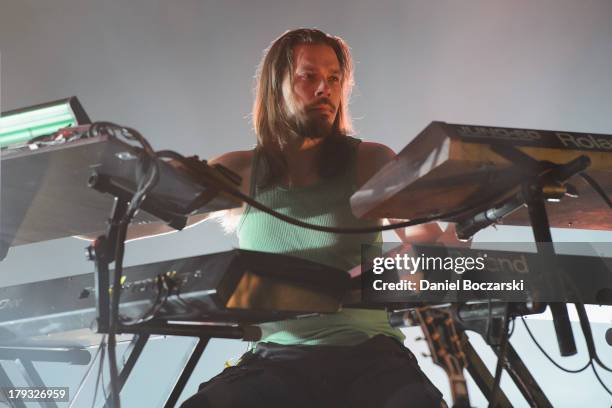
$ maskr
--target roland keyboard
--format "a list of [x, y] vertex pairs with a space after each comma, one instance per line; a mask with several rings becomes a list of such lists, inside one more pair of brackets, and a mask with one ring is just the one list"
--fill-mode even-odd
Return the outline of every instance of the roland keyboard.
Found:
[[[369, 180], [351, 198], [352, 211], [357, 217], [373, 219], [386, 218], [411, 219], [441, 215], [462, 209], [473, 209], [478, 213], [482, 206], [501, 202], [506, 197], [514, 195], [517, 189], [517, 177], [524, 166], [512, 163], [492, 150], [492, 146], [512, 146], [535, 160], [563, 164], [582, 156], [588, 157], [591, 165], [585, 170], [609, 196], [612, 192], [612, 135], [454, 124], [435, 121], [428, 126], [397, 154], [398, 155]], [[565, 199], [558, 203], [545, 203], [551, 227], [597, 230], [612, 230], [612, 213], [599, 195], [582, 178], [574, 177], [568, 181], [576, 188], [579, 197]], [[503, 218], [503, 223], [507, 225], [530, 225], [526, 208], [521, 208]]]

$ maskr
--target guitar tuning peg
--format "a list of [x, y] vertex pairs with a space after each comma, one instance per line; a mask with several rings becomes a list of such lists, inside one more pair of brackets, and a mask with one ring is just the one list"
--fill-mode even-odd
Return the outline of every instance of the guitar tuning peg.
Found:
[[422, 357], [428, 358], [431, 357], [431, 354], [423, 352], [421, 352]]
[[425, 338], [421, 336], [416, 336], [414, 340], [416, 341], [420, 341], [425, 340]]

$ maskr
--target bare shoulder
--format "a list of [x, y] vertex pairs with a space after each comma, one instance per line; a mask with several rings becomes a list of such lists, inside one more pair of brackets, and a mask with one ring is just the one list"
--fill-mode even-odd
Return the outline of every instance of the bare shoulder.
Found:
[[395, 154], [393, 150], [384, 144], [364, 141], [359, 144], [359, 148], [357, 156], [357, 176], [358, 184], [362, 185], [366, 182], [384, 166], [394, 158]]
[[209, 164], [220, 164], [237, 173], [241, 173], [250, 169], [253, 156], [255, 150], [247, 150], [243, 151], [235, 151], [226, 153], [222, 155], [209, 160]]
[[364, 156], [364, 158], [369, 159], [376, 158], [385, 159], [388, 161], [392, 159], [395, 155], [395, 153], [392, 149], [385, 145], [380, 143], [363, 141], [359, 145], [359, 155]]

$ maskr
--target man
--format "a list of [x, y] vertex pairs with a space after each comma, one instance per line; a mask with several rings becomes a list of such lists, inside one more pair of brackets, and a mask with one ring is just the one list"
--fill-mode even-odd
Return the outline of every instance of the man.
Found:
[[[257, 146], [254, 150], [227, 153], [211, 162], [224, 165], [242, 177], [242, 191], [277, 211], [319, 225], [352, 227], [380, 225], [382, 221], [359, 220], [352, 215], [348, 199], [354, 191], [395, 156], [387, 146], [352, 139], [348, 103], [352, 82], [351, 54], [343, 40], [312, 29], [298, 29], [286, 33], [273, 42], [260, 65], [253, 115]], [[443, 405], [440, 393], [421, 372], [412, 353], [403, 347], [404, 335], [389, 325], [385, 311], [344, 308], [340, 313], [264, 324], [261, 342], [243, 356], [237, 366], [228, 369], [200, 387], [200, 391], [183, 404], [183, 408], [226, 407], [431, 407]], [[248, 206], [231, 215], [241, 248], [293, 255], [346, 270], [360, 263], [360, 245], [381, 241], [381, 233], [350, 235], [331, 234], [294, 227]], [[434, 241], [442, 233], [436, 223], [403, 230], [398, 235], [405, 240]]]

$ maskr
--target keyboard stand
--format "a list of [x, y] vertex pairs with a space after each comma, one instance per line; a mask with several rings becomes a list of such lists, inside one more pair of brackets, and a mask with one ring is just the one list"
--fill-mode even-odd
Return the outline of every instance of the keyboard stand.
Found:
[[[33, 364], [34, 361], [51, 362], [62, 362], [74, 365], [88, 365], [91, 359], [90, 353], [86, 349], [70, 348], [59, 348], [55, 347], [51, 348], [26, 346], [22, 347], [10, 346], [0, 346], [0, 361], [14, 361], [18, 367], [20, 372], [28, 387], [47, 387]], [[14, 384], [0, 362], [0, 383], [5, 387], [14, 387]], [[25, 408], [26, 406], [24, 402], [20, 400], [6, 400], [11, 408]], [[40, 401], [38, 404], [43, 408], [57, 408], [58, 406], [54, 401]]]

